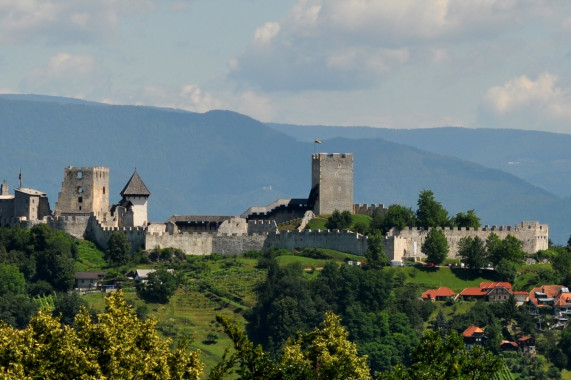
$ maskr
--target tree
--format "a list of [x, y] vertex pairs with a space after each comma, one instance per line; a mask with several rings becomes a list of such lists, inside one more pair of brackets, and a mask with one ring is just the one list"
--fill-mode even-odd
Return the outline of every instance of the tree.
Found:
[[427, 256], [427, 261], [433, 263], [437, 265], [444, 261], [448, 254], [449, 248], [447, 240], [442, 230], [437, 229], [433, 228], [428, 233], [426, 237], [424, 242], [421, 247], [421, 252]]
[[566, 250], [562, 250], [552, 259], [552, 267], [556, 273], [560, 283], [567, 286], [571, 286], [571, 252]]
[[199, 361], [199, 351], [189, 351], [187, 342], [180, 343], [172, 352], [170, 348], [170, 340], [161, 340], [156, 330], [156, 322], [151, 320], [143, 321], [138, 320], [131, 307], [127, 305], [120, 291], [106, 297], [106, 310], [94, 320], [84, 308], [75, 320], [77, 330], [61, 324], [59, 320], [42, 311], [30, 321], [30, 325], [26, 329], [18, 330], [4, 324], [0, 325], [0, 334], [3, 338], [0, 342], [0, 373], [4, 379], [29, 379], [33, 378], [52, 379], [106, 378], [111, 379], [135, 378], [140, 379], [199, 379], [204, 365]]
[[225, 332], [232, 340], [234, 344], [234, 351], [230, 356], [227, 350], [222, 360], [211, 372], [210, 379], [215, 380], [222, 379], [234, 372], [241, 379], [260, 379], [264, 380], [283, 379], [292, 380], [333, 379], [371, 379], [370, 371], [366, 364], [367, 358], [363, 356], [358, 356], [356, 345], [348, 340], [348, 332], [341, 326], [339, 317], [331, 313], [327, 313], [322, 327], [305, 334], [299, 334], [294, 340], [288, 340], [281, 356], [275, 361], [260, 346], [256, 346], [250, 341], [237, 324], [222, 316], [217, 316], [217, 320], [223, 327]]
[[480, 218], [476, 215], [474, 209], [468, 210], [466, 214], [461, 212], [457, 213], [453, 220], [453, 224], [458, 227], [473, 228], [477, 228], [481, 227]]
[[26, 290], [26, 282], [23, 274], [19, 270], [17, 266], [0, 263], [0, 296], [11, 295], [24, 294]]
[[383, 237], [379, 231], [375, 231], [375, 232], [369, 235], [367, 241], [368, 245], [365, 257], [367, 268], [378, 269], [388, 264], [388, 259], [386, 255], [383, 251], [384, 241]]
[[473, 238], [469, 236], [464, 236], [466, 237], [461, 238], [458, 244], [458, 254], [462, 259], [463, 262], [470, 268], [479, 269], [485, 266], [487, 262], [487, 255], [485, 247], [484, 242], [478, 237]]
[[82, 307], [87, 307], [88, 303], [76, 292], [72, 292], [66, 293], [61, 293], [57, 295], [54, 299], [54, 305], [53, 316], [60, 318], [61, 323], [68, 325], [73, 325], [75, 317], [81, 310]]
[[352, 223], [352, 214], [348, 211], [339, 212], [338, 210], [334, 210], [333, 214], [329, 217], [325, 225], [326, 228], [331, 229], [337, 229], [342, 230], [346, 229], [350, 227]]
[[375, 222], [378, 226], [384, 236], [392, 228], [394, 227], [400, 230], [404, 229], [406, 227], [412, 227], [416, 225], [415, 215], [411, 208], [409, 208], [396, 204], [392, 204], [394, 205], [390, 205], [385, 214], [381, 216], [379, 220]]
[[501, 261], [496, 265], [495, 270], [498, 275], [500, 280], [509, 282], [514, 283], [517, 276], [518, 270], [516, 263], [507, 259], [501, 259]]
[[505, 240], [501, 240], [495, 233], [491, 233], [486, 241], [486, 247], [490, 261], [496, 266], [499, 264], [502, 259], [510, 261], [516, 265], [522, 264], [525, 253], [522, 249], [522, 244], [520, 240], [511, 235], [506, 236]]
[[498, 357], [485, 351], [482, 347], [476, 346], [469, 350], [465, 347], [462, 337], [453, 329], [444, 339], [437, 331], [426, 330], [420, 344], [412, 354], [412, 366], [407, 368], [399, 364], [389, 373], [383, 373], [380, 378], [385, 380], [442, 379], [490, 379], [503, 368], [503, 361]]
[[449, 219], [448, 213], [441, 204], [435, 200], [433, 192], [429, 190], [422, 190], [417, 201], [418, 208], [416, 212], [416, 216], [417, 226], [427, 229], [431, 227], [440, 227], [451, 226], [451, 223]]
[[340, 322], [339, 317], [332, 313], [327, 312], [322, 327], [288, 341], [284, 349], [281, 365], [289, 375], [291, 379], [340, 379], [371, 379], [370, 371], [367, 365], [367, 356], [358, 356], [356, 345], [348, 340], [348, 334]]
[[137, 294], [147, 302], [161, 303], [164, 304], [168, 303], [171, 296], [175, 293], [178, 286], [176, 277], [165, 269], [159, 269], [159, 270], [149, 273], [147, 281], [137, 284]]
[[109, 263], [117, 265], [121, 265], [125, 264], [129, 261], [130, 257], [130, 253], [131, 247], [129, 242], [125, 234], [121, 231], [114, 231], [110, 237], [108, 243], [108, 248], [105, 252], [105, 258]]

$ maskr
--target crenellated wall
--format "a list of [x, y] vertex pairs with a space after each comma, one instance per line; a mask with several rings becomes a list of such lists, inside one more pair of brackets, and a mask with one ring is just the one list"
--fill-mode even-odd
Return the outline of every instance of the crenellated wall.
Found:
[[[491, 233], [495, 233], [500, 239], [504, 239], [509, 235], [513, 236], [522, 241], [522, 249], [527, 253], [535, 253], [539, 250], [544, 250], [548, 248], [548, 226], [535, 221], [525, 221], [515, 226], [485, 226], [482, 228], [440, 228], [444, 233], [449, 245], [449, 258], [457, 258], [458, 254], [458, 243], [464, 237], [469, 236], [473, 238], [478, 237], [484, 241], [489, 237]], [[401, 230], [393, 229], [388, 232], [386, 237], [385, 244], [386, 251], [390, 260], [396, 260], [404, 258], [409, 258], [415, 260], [419, 260], [425, 257], [420, 249], [430, 229], [426, 230], [421, 228], [413, 227]]]
[[384, 204], [369, 204], [371, 205], [365, 204], [354, 204], [353, 207], [353, 214], [366, 215], [367, 215], [371, 217], [376, 213], [386, 214], [385, 213], [389, 209], [385, 208]]
[[134, 251], [145, 247], [145, 237], [147, 233], [147, 229], [144, 227], [102, 227], [101, 225], [93, 215], [89, 220], [86, 232], [85, 233], [85, 237], [96, 242], [98, 246], [104, 250], [108, 248], [108, 241], [112, 234], [117, 231], [121, 231], [124, 233], [131, 245], [131, 250]]
[[277, 224], [275, 220], [248, 220], [248, 228], [247, 230], [248, 234], [261, 234], [276, 233], [278, 230]]

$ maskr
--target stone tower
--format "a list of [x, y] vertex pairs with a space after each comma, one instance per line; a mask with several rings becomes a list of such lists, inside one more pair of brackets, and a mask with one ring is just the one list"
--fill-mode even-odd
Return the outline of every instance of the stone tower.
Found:
[[109, 209], [109, 169], [104, 167], [99, 167], [79, 168], [70, 166], [65, 169], [61, 192], [58, 195], [58, 200], [56, 203], [55, 215], [58, 216], [64, 214], [80, 214], [93, 213], [99, 221], [103, 220], [106, 216]]
[[325, 153], [312, 154], [312, 191], [315, 195], [314, 206], [313, 210], [315, 214], [331, 214], [335, 210], [352, 212], [353, 208], [353, 176], [354, 172], [353, 165], [353, 154], [348, 153], [344, 154], [335, 153], [331, 154]]
[[136, 170], [121, 192], [122, 200], [119, 205], [125, 208], [125, 213], [122, 217], [122, 225], [126, 227], [133, 227], [146, 226], [148, 221], [148, 209], [147, 205], [148, 199], [151, 194], [137, 172]]

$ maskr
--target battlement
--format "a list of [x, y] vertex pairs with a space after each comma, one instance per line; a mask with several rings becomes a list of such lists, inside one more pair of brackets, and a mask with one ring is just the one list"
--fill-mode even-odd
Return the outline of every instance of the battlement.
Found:
[[377, 212], [384, 213], [388, 210], [387, 209], [384, 204], [369, 204], [371, 205], [365, 204], [353, 204], [353, 214], [364, 215], [373, 216], [373, 214]]
[[[536, 221], [528, 222], [525, 221], [514, 226], [492, 225], [485, 225], [479, 228], [467, 227], [436, 227], [437, 230], [441, 230], [445, 232], [455, 232], [453, 231], [470, 232], [514, 232], [536, 233], [538, 235], [544, 236], [548, 234], [548, 225], [542, 224]], [[405, 227], [401, 230], [393, 227], [388, 233], [389, 236], [394, 236], [403, 235], [408, 233], [421, 232], [427, 232], [431, 230], [431, 228], [426, 229], [422, 227]]]
[[328, 236], [333, 236], [338, 235], [354, 237], [358, 239], [363, 239], [367, 240], [369, 238], [365, 235], [360, 234], [349, 230], [341, 230], [337, 229], [329, 230], [320, 230], [322, 229], [314, 230], [306, 229], [301, 231], [295, 230], [290, 230], [280, 231], [280, 234], [289, 235], [312, 236], [321, 236], [319, 237]]
[[273, 220], [248, 220], [248, 225], [255, 225], [253, 226], [260, 225], [270, 225], [275, 222], [271, 221]]
[[69, 166], [65, 168], [66, 170], [75, 171], [91, 171], [104, 172], [109, 173], [109, 168], [105, 167], [98, 166], [94, 167], [79, 167]]
[[350, 153], [315, 153], [312, 155], [312, 159], [317, 160], [327, 158], [332, 158], [336, 159], [341, 158], [352, 158], [354, 154]]

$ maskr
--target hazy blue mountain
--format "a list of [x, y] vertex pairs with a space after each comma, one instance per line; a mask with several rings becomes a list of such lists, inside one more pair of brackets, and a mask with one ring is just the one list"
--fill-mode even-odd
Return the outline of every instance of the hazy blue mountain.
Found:
[[490, 129], [474, 129], [451, 127], [403, 130], [365, 127], [342, 127], [304, 126], [281, 124], [268, 124], [272, 127], [302, 141], [312, 142], [316, 138], [323, 140], [339, 137], [358, 139], [371, 138], [382, 138], [390, 141], [412, 146], [435, 153], [453, 156], [514, 174], [530, 183], [543, 188], [561, 197], [571, 197], [571, 134], [562, 134], [534, 131]]
[[552, 239], [557, 242], [566, 242], [570, 232], [571, 199], [562, 199], [511, 174], [456, 158], [437, 154], [378, 138], [349, 139], [337, 138], [328, 140], [321, 145], [297, 140], [249, 117], [228, 111], [214, 111], [203, 114], [147, 107], [115, 106], [78, 102], [21, 99], [0, 97], [0, 124], [3, 136], [0, 140], [0, 180], [6, 179], [12, 189], [17, 186], [18, 171], [22, 169], [23, 185], [47, 192], [54, 209], [66, 166], [105, 166], [110, 168], [110, 202], [116, 202], [120, 199], [119, 192], [136, 169], [152, 194], [149, 202], [149, 215], [152, 220], [161, 222], [173, 214], [218, 215], [238, 215], [253, 205], [265, 205], [280, 197], [307, 197], [310, 189], [311, 154], [316, 150], [331, 152], [350, 152], [355, 154], [355, 203], [399, 203], [415, 209], [418, 195], [422, 189], [431, 189], [451, 214], [474, 208], [485, 224], [513, 225], [523, 220], [537, 220], [550, 225]]

